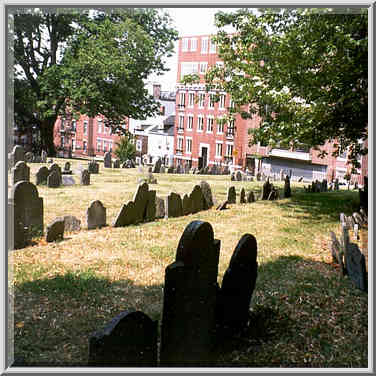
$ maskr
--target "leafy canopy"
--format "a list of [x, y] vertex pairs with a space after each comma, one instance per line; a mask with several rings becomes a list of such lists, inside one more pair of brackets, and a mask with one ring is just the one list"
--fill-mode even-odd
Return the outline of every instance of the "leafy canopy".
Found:
[[[284, 9], [280, 10], [264, 9], [257, 16], [245, 8], [234, 13], [216, 13], [216, 25], [219, 30], [215, 39], [217, 43], [220, 58], [224, 63], [223, 67], [215, 67], [209, 70], [205, 77], [208, 90], [219, 89], [229, 92], [236, 107], [229, 110], [230, 116], [240, 112], [243, 118], [249, 118], [257, 115], [261, 117], [261, 127], [253, 131], [250, 143], [266, 142], [273, 146], [295, 146], [303, 144], [318, 148], [328, 141], [334, 141], [338, 147], [335, 155], [349, 148], [350, 158], [354, 160], [358, 154], [366, 154], [367, 150], [358, 141], [367, 139], [368, 111], [368, 38], [367, 13], [362, 11], [324, 12], [313, 9]], [[223, 30], [230, 25], [235, 31], [230, 34]]]

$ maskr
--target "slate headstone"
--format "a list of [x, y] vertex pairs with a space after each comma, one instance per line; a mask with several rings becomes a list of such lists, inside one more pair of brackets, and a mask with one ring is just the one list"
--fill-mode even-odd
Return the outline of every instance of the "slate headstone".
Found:
[[62, 178], [61, 167], [56, 163], [52, 163], [49, 169], [50, 175], [52, 172], [56, 172], [56, 176], [54, 178], [56, 179], [56, 183], [54, 180], [54, 184], [59, 184], [56, 186], [60, 186], [62, 183]]
[[201, 181], [200, 184], [201, 190], [204, 197], [205, 202], [204, 203], [204, 210], [211, 208], [214, 204], [213, 199], [213, 197], [210, 185], [205, 181]]
[[345, 275], [344, 257], [343, 250], [340, 243], [337, 239], [335, 234], [331, 231], [330, 234], [331, 239], [331, 243], [330, 245], [332, 258], [333, 262], [339, 264], [340, 267], [341, 275]]
[[234, 186], [232, 186], [228, 188], [227, 199], [228, 204], [235, 204], [236, 202], [236, 191]]
[[50, 188], [55, 188], [60, 187], [62, 180], [61, 175], [56, 171], [54, 170], [48, 175], [47, 180], [47, 186]]
[[71, 165], [69, 161], [67, 161], [64, 165], [64, 170], [63, 168], [62, 174], [72, 174]]
[[90, 172], [86, 169], [85, 169], [81, 171], [80, 176], [80, 184], [83, 185], [90, 185]]
[[249, 191], [247, 194], [247, 201], [248, 203], [252, 203], [255, 202], [255, 197], [253, 191]]
[[129, 201], [123, 205], [120, 210], [112, 225], [114, 227], [121, 227], [130, 225], [136, 223], [136, 218], [138, 215], [135, 208], [135, 204], [133, 201]]
[[165, 218], [175, 217], [179, 217], [183, 215], [182, 201], [180, 195], [174, 192], [170, 192], [165, 201]]
[[88, 164], [88, 169], [90, 174], [98, 174], [99, 172], [99, 163], [98, 163], [94, 161], [90, 161]]
[[87, 228], [90, 229], [100, 228], [104, 226], [106, 226], [106, 209], [103, 205], [101, 201], [97, 200], [92, 202], [87, 210], [86, 214], [87, 224]]
[[144, 221], [146, 213], [146, 209], [148, 201], [148, 192], [149, 188], [147, 183], [143, 183], [138, 185], [136, 193], [134, 194], [133, 201], [135, 205], [135, 224], [139, 223]]
[[81, 229], [81, 220], [80, 220], [74, 216], [70, 215], [68, 215], [63, 217], [64, 223], [64, 231], [69, 232], [80, 231]]
[[206, 201], [202, 192], [201, 187], [200, 185], [195, 185], [192, 191], [189, 196], [191, 201], [192, 214], [194, 214], [203, 210], [206, 204]]
[[163, 308], [161, 332], [161, 344], [160, 361], [162, 366], [195, 366], [206, 364], [211, 356], [212, 350], [215, 344], [216, 311], [218, 286], [217, 280], [220, 245], [220, 240], [215, 240], [212, 226], [207, 222], [193, 221], [185, 229], [180, 239], [177, 249], [175, 262], [166, 267], [165, 276]]
[[45, 184], [47, 184], [47, 178], [49, 174], [50, 173], [48, 168], [45, 166], [41, 166], [38, 170], [36, 174], [36, 185]]
[[235, 173], [235, 177], [236, 181], [240, 181], [244, 180], [242, 178], [242, 172], [239, 170], [238, 169]]
[[107, 168], [112, 168], [112, 159], [111, 152], [106, 152], [104, 155], [104, 167]]
[[32, 163], [34, 160], [34, 155], [33, 153], [29, 151], [30, 152], [26, 152], [25, 155], [25, 162]]
[[223, 210], [227, 209], [228, 200], [227, 202], [227, 200], [225, 201], [219, 205], [217, 206], [216, 210]]
[[24, 161], [18, 161], [12, 169], [11, 171], [11, 175], [12, 185], [16, 184], [19, 181], [30, 181], [30, 169]]
[[246, 203], [246, 196], [244, 187], [242, 187], [240, 193], [240, 202], [241, 204]]
[[365, 256], [361, 252], [358, 247], [355, 243], [349, 243], [348, 247], [345, 253], [345, 264], [348, 276], [353, 282], [357, 288], [363, 291], [368, 291], [367, 280], [367, 275], [365, 261]]
[[165, 200], [161, 198], [156, 196], [155, 204], [156, 206], [156, 218], [164, 218], [165, 216]]
[[156, 217], [156, 191], [154, 190], [149, 190], [147, 193], [147, 197], [146, 212], [144, 220], [147, 222], [154, 221]]
[[23, 147], [19, 145], [15, 145], [12, 152], [13, 160], [13, 165], [15, 165], [20, 161], [25, 161], [25, 152]]
[[160, 169], [161, 169], [162, 162], [161, 158], [158, 158], [156, 162], [154, 164], [152, 170], [153, 173], [160, 173]]
[[113, 163], [113, 168], [120, 168], [120, 163], [121, 163], [119, 159], [115, 159]]
[[102, 329], [89, 336], [89, 355], [88, 366], [93, 367], [157, 367], [157, 345], [158, 321], [152, 321], [147, 315], [140, 311], [124, 311], [113, 319]]
[[46, 231], [46, 241], [49, 242], [54, 242], [54, 241], [63, 239], [64, 233], [64, 229], [65, 225], [64, 222], [64, 218], [56, 218], [51, 224], [47, 226]]
[[291, 197], [291, 192], [290, 179], [288, 175], [286, 175], [284, 185], [284, 198], [287, 198]]
[[183, 195], [182, 203], [182, 207], [183, 215], [188, 215], [192, 213], [192, 204], [191, 200], [190, 195], [186, 194]]
[[262, 200], [268, 200], [269, 198], [269, 196], [272, 190], [272, 186], [270, 182], [268, 177], [267, 179], [263, 185], [262, 192]]

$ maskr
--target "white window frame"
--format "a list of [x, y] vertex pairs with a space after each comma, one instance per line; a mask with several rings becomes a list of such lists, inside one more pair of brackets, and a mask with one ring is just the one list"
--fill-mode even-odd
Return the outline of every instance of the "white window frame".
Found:
[[205, 93], [203, 92], [199, 92], [198, 104], [198, 108], [203, 109], [205, 106]]
[[194, 116], [192, 114], [188, 114], [187, 119], [187, 131], [191, 131], [193, 130], [193, 126]]
[[[229, 157], [233, 157], [234, 146], [233, 142], [228, 142], [230, 143], [226, 143], [226, 155], [224, 156]], [[232, 151], [230, 155], [229, 153], [230, 149]]]
[[198, 115], [197, 120], [197, 132], [198, 132], [202, 133], [204, 129], [204, 116], [202, 115]]
[[184, 138], [183, 136], [178, 136], [177, 139], [177, 147], [178, 145], [177, 149], [181, 151], [183, 154]]
[[224, 119], [222, 117], [218, 117], [216, 122], [217, 124], [217, 129], [216, 133], [219, 134], [223, 134], [224, 132], [224, 124], [220, 122]]
[[192, 137], [186, 137], [186, 154], [192, 154]]
[[185, 115], [183, 114], [179, 114], [178, 130], [184, 130], [184, 119]]
[[182, 52], [187, 52], [189, 49], [189, 38], [182, 38]]
[[193, 52], [197, 50], [197, 38], [191, 38], [190, 41], [190, 51]]
[[102, 128], [103, 122], [102, 124], [102, 119], [97, 119], [97, 132], [98, 134], [102, 133]]
[[[214, 119], [214, 117], [212, 116], [208, 116], [207, 119], [207, 126], [206, 133], [213, 133]], [[210, 124], [210, 128], [209, 126]]]
[[215, 107], [215, 103], [214, 98], [215, 94], [213, 93], [209, 93], [209, 98], [208, 109], [213, 110]]
[[220, 94], [219, 109], [223, 110], [227, 107], [225, 107], [226, 99], [226, 94], [224, 93], [222, 93]]
[[211, 39], [210, 42], [209, 53], [216, 53], [216, 45]]
[[204, 74], [206, 73], [208, 67], [208, 63], [206, 62], [201, 62], [200, 64], [199, 73]]
[[101, 142], [103, 142], [99, 139], [97, 139], [97, 146], [96, 144], [97, 148], [97, 152], [100, 152], [101, 150]]
[[206, 54], [208, 53], [209, 43], [209, 38], [207, 37], [203, 37], [201, 40], [201, 54]]
[[[221, 159], [223, 155], [223, 141], [216, 141], [216, 152], [215, 156], [217, 159]], [[218, 153], [219, 149], [219, 145], [221, 145], [220, 149], [221, 153], [220, 154]]]
[[180, 92], [179, 95], [179, 104], [180, 106], [184, 106], [185, 107], [186, 92]]
[[83, 122], [83, 134], [86, 135], [87, 135], [88, 122], [89, 121], [85, 120]]
[[188, 95], [188, 108], [192, 108], [194, 107], [195, 97], [195, 93], [193, 92], [189, 92]]

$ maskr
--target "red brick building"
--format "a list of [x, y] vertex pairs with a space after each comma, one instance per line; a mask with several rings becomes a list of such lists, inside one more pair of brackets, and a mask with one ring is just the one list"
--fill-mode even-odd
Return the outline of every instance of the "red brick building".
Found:
[[[248, 146], [249, 140], [249, 129], [259, 127], [260, 119], [256, 117], [252, 119], [244, 120], [238, 115], [233, 123], [222, 124], [219, 120], [224, 116], [231, 105], [231, 98], [227, 93], [221, 92], [219, 102], [213, 103], [213, 93], [206, 93], [203, 77], [208, 67], [218, 64], [223, 64], [218, 57], [215, 44], [211, 42], [210, 35], [182, 37], [179, 41], [176, 95], [175, 143], [174, 165], [189, 165], [195, 167], [204, 167], [208, 165], [232, 165], [234, 169], [248, 169], [254, 173], [263, 172], [268, 175], [279, 174], [282, 169], [296, 179], [302, 177], [307, 180], [343, 178], [348, 170], [346, 163], [346, 154], [338, 158], [330, 156], [334, 146], [328, 142], [323, 148], [329, 153], [325, 158], [318, 158], [319, 152], [312, 149], [302, 147], [296, 150], [274, 149], [261, 145]], [[198, 74], [201, 79], [199, 84], [185, 85], [180, 82], [184, 75], [193, 73]], [[362, 184], [361, 175], [354, 175], [351, 179]]]

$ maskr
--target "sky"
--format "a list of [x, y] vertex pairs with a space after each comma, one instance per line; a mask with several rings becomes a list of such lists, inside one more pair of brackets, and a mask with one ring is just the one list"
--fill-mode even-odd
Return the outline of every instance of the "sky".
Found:
[[[221, 11], [229, 12], [230, 11], [234, 11], [239, 8], [164, 8], [170, 15], [173, 21], [173, 25], [178, 31], [180, 37], [207, 34], [216, 34], [216, 29], [214, 25], [214, 16], [216, 12]], [[176, 84], [177, 70], [177, 50], [178, 44], [176, 41], [175, 46], [175, 53], [172, 57], [168, 59], [167, 66], [172, 69], [163, 76], [151, 77], [151, 81], [159, 82], [162, 86], [162, 91], [167, 91], [174, 90]]]

